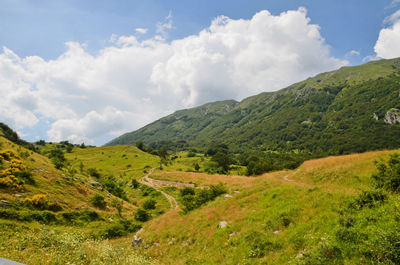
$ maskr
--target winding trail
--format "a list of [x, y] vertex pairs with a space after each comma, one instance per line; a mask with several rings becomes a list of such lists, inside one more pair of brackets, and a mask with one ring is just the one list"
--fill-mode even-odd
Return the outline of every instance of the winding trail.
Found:
[[161, 184], [161, 183], [149, 177], [153, 172], [155, 168], [152, 168], [147, 174], [138, 180], [139, 183], [149, 186], [160, 192], [164, 197], [166, 197], [170, 204], [170, 209], [179, 209], [179, 206], [175, 198], [161, 190], [162, 185]]

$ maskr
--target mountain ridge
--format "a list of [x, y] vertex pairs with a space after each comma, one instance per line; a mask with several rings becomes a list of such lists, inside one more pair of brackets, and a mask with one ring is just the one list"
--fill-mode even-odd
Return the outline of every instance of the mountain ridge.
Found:
[[[268, 150], [303, 150], [331, 154], [338, 154], [388, 148], [397, 148], [400, 144], [398, 134], [400, 130], [397, 124], [387, 125], [384, 121], [384, 117], [391, 108], [400, 108], [398, 97], [399, 89], [400, 58], [395, 59], [374, 61], [358, 66], [347, 66], [331, 72], [322, 73], [274, 92], [265, 92], [246, 98], [239, 102], [231, 100], [208, 103], [198, 107], [177, 111], [137, 130], [123, 135], [111, 141], [105, 145], [126, 144], [134, 144], [138, 141], [142, 141], [148, 144], [153, 144], [158, 142], [171, 143], [179, 141], [186, 141], [191, 147], [202, 150], [216, 143], [225, 143], [237, 152], [240, 148]], [[373, 140], [377, 144], [362, 144], [358, 139], [353, 143], [354, 138], [361, 138], [365, 140]], [[327, 147], [321, 142], [321, 138], [326, 139], [332, 138]], [[349, 146], [341, 147], [335, 147], [339, 142]], [[205, 115], [201, 115], [203, 109], [210, 109]], [[393, 143], [388, 143], [387, 139], [391, 139]], [[384, 135], [388, 136], [382, 141]]]

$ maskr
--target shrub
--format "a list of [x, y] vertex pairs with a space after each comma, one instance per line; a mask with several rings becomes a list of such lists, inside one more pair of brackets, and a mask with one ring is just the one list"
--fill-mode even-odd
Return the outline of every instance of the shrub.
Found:
[[132, 182], [132, 186], [135, 190], [136, 189], [139, 187], [139, 183], [136, 179], [132, 179], [131, 184]]
[[48, 224], [54, 222], [58, 221], [57, 220], [56, 216], [52, 213], [45, 211], [32, 211], [34, 212], [29, 212], [22, 215], [22, 220], [25, 221], [30, 221], [34, 220], [39, 222], [42, 223]]
[[48, 210], [55, 212], [62, 211], [63, 209], [61, 205], [60, 205], [55, 201], [53, 202], [48, 203], [47, 207], [47, 211]]
[[121, 183], [119, 183], [111, 176], [108, 177], [100, 180], [100, 182], [105, 188], [108, 191], [115, 196], [125, 199], [126, 199], [126, 195], [124, 190], [123, 188], [123, 184]]
[[118, 210], [118, 214], [121, 218], [122, 214], [121, 212], [122, 212], [123, 201], [116, 198], [114, 198], [111, 202], [112, 207], [116, 208], [117, 212]]
[[118, 237], [125, 236], [129, 233], [135, 232], [139, 230], [142, 226], [138, 224], [134, 224], [130, 221], [125, 219], [121, 219], [118, 223], [112, 224], [108, 226], [102, 231], [100, 232], [100, 236], [107, 239], [117, 238]]
[[99, 209], [103, 209], [105, 208], [107, 204], [105, 200], [104, 196], [98, 193], [96, 193], [96, 195], [95, 193], [91, 199], [91, 203], [96, 207], [101, 208]]
[[156, 201], [153, 199], [146, 199], [148, 200], [144, 201], [143, 206], [142, 204], [143, 209], [147, 210], [151, 210], [156, 208]]
[[211, 185], [208, 189], [203, 189], [197, 192], [195, 192], [195, 190], [191, 188], [186, 188], [181, 190], [181, 201], [184, 206], [183, 210], [186, 212], [190, 211], [197, 208], [206, 203], [213, 200], [220, 195], [226, 193], [226, 188], [221, 184], [215, 186]]
[[96, 168], [88, 168], [87, 171], [88, 175], [93, 177], [96, 178], [100, 178], [101, 176], [99, 172], [98, 172]]
[[6, 168], [0, 170], [0, 187], [10, 188], [17, 190], [22, 190], [23, 188], [24, 180], [30, 183], [34, 183], [31, 173], [27, 171], [27, 169], [17, 155], [11, 150], [5, 150], [0, 152], [0, 156], [1, 156], [3, 160], [9, 161]]
[[28, 171], [24, 170], [22, 171], [20, 171], [20, 172], [17, 176], [23, 179], [27, 183], [33, 185], [35, 184], [35, 181], [32, 176], [32, 173]]
[[17, 190], [23, 190], [23, 182], [18, 179], [18, 178], [13, 175], [8, 175], [4, 177], [0, 177], [0, 187], [11, 188]]
[[65, 165], [66, 159], [65, 159], [63, 151], [59, 149], [54, 149], [50, 151], [49, 157], [53, 163], [56, 168], [59, 169], [63, 168]]
[[42, 210], [47, 208], [48, 204], [47, 197], [45, 194], [37, 194], [30, 198], [25, 198], [24, 201], [25, 205], [34, 207], [35, 208], [42, 209]]
[[154, 188], [144, 185], [141, 188], [141, 195], [144, 196], [148, 196], [150, 195], [151, 197], [155, 197], [160, 195], [161, 193], [154, 189]]
[[80, 221], [83, 222], [91, 222], [99, 219], [100, 218], [99, 214], [95, 211], [91, 210], [84, 210], [80, 211], [66, 212], [62, 213], [62, 217], [67, 221], [72, 223], [76, 223]]
[[400, 192], [400, 154], [391, 154], [387, 162], [384, 161], [376, 162], [376, 166], [378, 173], [372, 176], [376, 182], [376, 186], [379, 188], [383, 188], [390, 191], [395, 192]]
[[100, 236], [104, 238], [109, 239], [123, 236], [127, 235], [127, 231], [125, 231], [124, 227], [122, 224], [118, 223], [107, 226], [101, 233], [100, 231]]
[[363, 191], [354, 201], [350, 203], [349, 207], [353, 208], [354, 209], [359, 210], [365, 207], [371, 208], [377, 205], [378, 204], [382, 204], [387, 200], [387, 196], [383, 191], [379, 190], [371, 190], [369, 191]]
[[150, 218], [150, 216], [146, 210], [142, 209], [138, 209], [134, 216], [135, 220], [142, 222], [145, 222], [149, 220]]
[[19, 212], [16, 211], [12, 209], [3, 209], [5, 210], [0, 210], [0, 218], [5, 219], [17, 220], [20, 219], [20, 215]]
[[181, 190], [180, 191], [180, 195], [182, 196], [191, 195], [195, 195], [195, 190], [193, 188], [189, 187], [186, 187]]

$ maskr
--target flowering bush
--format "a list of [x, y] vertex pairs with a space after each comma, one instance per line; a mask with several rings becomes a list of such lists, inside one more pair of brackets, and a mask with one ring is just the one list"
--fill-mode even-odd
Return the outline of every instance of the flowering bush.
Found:
[[18, 156], [11, 150], [4, 150], [0, 152], [0, 164], [3, 164], [3, 160], [8, 162], [5, 167], [0, 168], [0, 187], [9, 188], [16, 190], [23, 190], [23, 184], [25, 183], [23, 179], [25, 179], [31, 184], [34, 182], [31, 176], [31, 173], [27, 171], [27, 169], [23, 163]]
[[26, 205], [36, 207], [34, 208], [44, 209], [46, 208], [48, 204], [47, 200], [47, 196], [44, 194], [37, 194], [30, 198], [25, 198], [24, 202]]

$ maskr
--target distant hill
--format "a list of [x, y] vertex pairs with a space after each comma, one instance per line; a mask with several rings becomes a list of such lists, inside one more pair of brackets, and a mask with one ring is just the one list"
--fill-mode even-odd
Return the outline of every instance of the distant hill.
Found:
[[374, 61], [359, 66], [343, 67], [335, 71], [320, 74], [276, 92], [261, 93], [238, 102], [232, 100], [209, 103], [195, 108], [179, 111], [158, 120], [136, 131], [125, 134], [111, 141], [107, 145], [127, 144], [132, 146], [138, 141], [153, 144], [161, 142], [172, 145], [179, 141], [185, 141], [192, 147], [202, 150], [215, 143], [224, 143], [237, 152], [250, 149], [269, 150], [307, 150], [315, 153], [332, 154], [341, 154], [388, 148], [400, 147], [400, 118], [399, 114], [400, 104], [400, 59]]

